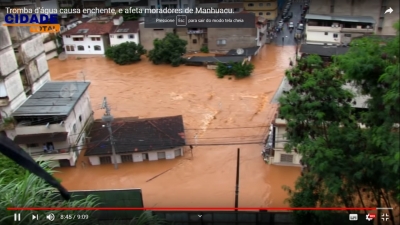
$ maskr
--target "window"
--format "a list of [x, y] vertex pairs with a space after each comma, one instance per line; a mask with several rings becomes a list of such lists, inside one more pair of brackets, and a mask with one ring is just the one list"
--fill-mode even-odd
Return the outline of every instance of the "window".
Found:
[[66, 46], [66, 51], [71, 51], [70, 46]]
[[226, 40], [224, 39], [221, 39], [217, 40], [217, 45], [226, 45]]
[[111, 158], [110, 156], [101, 156], [99, 157], [100, 163], [101, 164], [111, 164], [112, 163]]
[[197, 44], [197, 39], [193, 39], [192, 42], [193, 44]]
[[73, 41], [83, 41], [83, 38], [73, 38]]
[[95, 45], [94, 48], [95, 51], [101, 51], [101, 46], [97, 45]]
[[100, 41], [100, 37], [92, 37], [91, 40], [94, 41]]
[[271, 6], [271, 3], [266, 3], [266, 6]]
[[130, 39], [134, 39], [135, 36], [133, 34], [129, 34], [131, 35], [128, 35], [129, 40]]
[[204, 38], [204, 43], [207, 44], [208, 42], [208, 38]]
[[255, 5], [253, 3], [249, 3], [248, 5], [249, 7], [253, 7]]
[[264, 14], [261, 12], [260, 11], [258, 15], [262, 16]]
[[80, 114], [79, 119], [79, 121], [82, 122], [82, 116]]
[[117, 35], [118, 40], [119, 39], [123, 39], [123, 35]]
[[328, 35], [328, 32], [323, 33], [326, 35]]
[[66, 38], [70, 38], [71, 36], [70, 35], [66, 35]]
[[266, 15], [271, 15], [271, 13], [270, 12], [266, 12]]
[[352, 37], [352, 35], [350, 34], [344, 34], [344, 37]]
[[72, 129], [75, 135], [76, 131], [76, 124], [74, 124], [72, 128]]
[[70, 46], [70, 50], [73, 51], [75, 51], [75, 47], [74, 46]]
[[330, 13], [334, 13], [334, 5], [331, 5], [330, 9]]
[[166, 153], [164, 152], [157, 152], [158, 159], [166, 159]]
[[181, 149], [178, 149], [174, 151], [174, 153], [175, 157], [180, 156], [181, 156]]
[[260, 8], [262, 5], [263, 7], [263, 3], [259, 3]]
[[78, 47], [77, 45], [77, 50], [80, 51], [84, 51], [84, 46], [80, 45]]
[[334, 39], [335, 38], [338, 38], [338, 34], [333, 34]]
[[153, 31], [163, 31], [165, 29], [153, 29]]
[[131, 155], [121, 155], [121, 161], [122, 163], [129, 162], [133, 162], [133, 156]]
[[293, 163], [293, 155], [285, 154], [281, 154], [280, 157], [280, 162]]
[[39, 147], [39, 144], [37, 143], [33, 143], [31, 144], [27, 144], [27, 147], [30, 148], [34, 148]]

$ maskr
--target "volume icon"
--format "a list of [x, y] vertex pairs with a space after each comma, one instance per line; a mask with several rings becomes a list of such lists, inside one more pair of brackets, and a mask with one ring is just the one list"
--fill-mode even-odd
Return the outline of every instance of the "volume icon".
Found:
[[54, 221], [55, 218], [54, 214], [50, 213], [52, 214], [47, 215], [46, 218], [51, 221]]

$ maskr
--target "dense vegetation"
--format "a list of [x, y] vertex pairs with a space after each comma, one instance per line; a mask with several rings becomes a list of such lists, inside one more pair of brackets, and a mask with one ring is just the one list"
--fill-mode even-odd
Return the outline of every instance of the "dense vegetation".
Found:
[[[302, 176], [298, 178], [294, 190], [285, 187], [290, 196], [288, 200], [292, 207], [399, 207], [400, 184], [398, 179], [400, 158], [399, 147], [399, 128], [395, 125], [400, 123], [399, 68], [399, 36], [393, 39], [385, 40], [369, 37], [354, 40], [348, 53], [338, 57], [329, 66], [318, 56], [314, 55], [301, 59], [295, 67], [285, 73], [292, 88], [281, 97], [280, 102], [279, 117], [287, 120], [287, 151], [294, 150], [302, 155], [302, 162], [304, 169]], [[335, 225], [333, 214], [322, 211], [294, 211], [295, 224], [322, 225]], [[360, 94], [371, 96], [367, 103], [368, 108], [360, 111], [354, 108], [355, 102], [354, 97], [359, 94], [342, 87], [350, 83], [360, 90]], [[394, 210], [389, 212], [394, 225]], [[381, 218], [376, 218], [377, 223], [381, 224]]]
[[162, 39], [155, 39], [153, 43], [154, 49], [150, 50], [148, 56], [149, 60], [153, 62], [153, 64], [157, 65], [165, 63], [166, 64], [170, 64], [175, 67], [178, 66], [184, 62], [184, 60], [182, 57], [186, 52], [187, 41], [180, 39], [177, 34], [169, 33]]
[[218, 78], [222, 78], [226, 75], [233, 75], [237, 78], [242, 78], [250, 76], [254, 69], [254, 65], [248, 62], [243, 63], [239, 62], [231, 62], [229, 63], [218, 63], [217, 66], [216, 70], [216, 74]]
[[141, 60], [141, 56], [146, 53], [146, 51], [141, 44], [137, 44], [134, 42], [126, 42], [121, 44], [109, 47], [106, 51], [105, 53], [106, 57], [111, 59], [116, 63], [120, 65], [124, 65], [131, 64], [137, 62]]

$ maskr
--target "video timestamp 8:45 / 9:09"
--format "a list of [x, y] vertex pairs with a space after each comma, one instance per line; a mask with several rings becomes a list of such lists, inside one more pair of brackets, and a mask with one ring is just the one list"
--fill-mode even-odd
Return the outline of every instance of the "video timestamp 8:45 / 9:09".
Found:
[[75, 219], [80, 220], [84, 220], [89, 219], [89, 215], [85, 214], [61, 214], [60, 217], [61, 220], [73, 220]]

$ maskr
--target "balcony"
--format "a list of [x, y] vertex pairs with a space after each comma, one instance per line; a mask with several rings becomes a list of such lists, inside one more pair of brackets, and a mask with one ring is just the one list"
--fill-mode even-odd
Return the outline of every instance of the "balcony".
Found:
[[311, 31], [324, 32], [333, 32], [338, 33], [340, 32], [342, 28], [340, 26], [336, 27], [326, 26], [312, 26], [308, 25], [306, 26], [306, 30], [307, 32]]
[[16, 135], [27, 135], [45, 133], [53, 133], [66, 132], [66, 130], [65, 126], [58, 124], [49, 124], [48, 126], [46, 125], [36, 125], [30, 126], [27, 124], [23, 122], [20, 122], [15, 128]]
[[187, 32], [187, 34], [205, 34], [207, 33], [207, 29], [188, 29]]
[[342, 27], [341, 32], [346, 33], [367, 33], [365, 34], [371, 33], [371, 35], [374, 31], [374, 29], [372, 28], [364, 28], [358, 27], [356, 28], [343, 28]]

